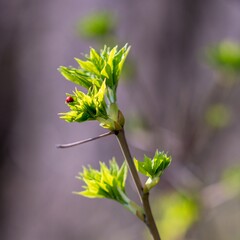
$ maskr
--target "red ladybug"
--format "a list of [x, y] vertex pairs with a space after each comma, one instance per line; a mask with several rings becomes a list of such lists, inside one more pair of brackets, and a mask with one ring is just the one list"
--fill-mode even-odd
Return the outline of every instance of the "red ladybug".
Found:
[[66, 103], [70, 103], [74, 101], [74, 99], [70, 96], [69, 95], [66, 99]]

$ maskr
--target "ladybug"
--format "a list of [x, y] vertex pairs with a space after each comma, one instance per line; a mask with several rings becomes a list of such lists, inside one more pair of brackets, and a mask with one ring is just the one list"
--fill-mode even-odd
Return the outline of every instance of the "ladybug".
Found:
[[74, 99], [70, 96], [68, 96], [65, 101], [67, 102], [65, 103], [70, 103], [74, 101]]

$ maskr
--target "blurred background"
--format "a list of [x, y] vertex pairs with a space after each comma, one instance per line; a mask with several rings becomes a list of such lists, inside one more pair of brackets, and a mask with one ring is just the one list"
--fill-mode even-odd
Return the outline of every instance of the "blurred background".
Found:
[[[82, 183], [74, 178], [84, 165], [90, 164], [98, 169], [98, 161], [108, 161], [114, 154], [120, 164], [123, 160], [116, 139], [112, 136], [74, 148], [63, 150], [55, 148], [56, 144], [76, 141], [95, 136], [104, 132], [96, 122], [77, 124], [68, 124], [58, 118], [57, 113], [66, 111], [65, 93], [70, 92], [75, 88], [73, 84], [64, 80], [57, 70], [60, 65], [77, 66], [74, 59], [89, 51], [89, 46], [99, 49], [105, 44], [122, 46], [127, 42], [132, 46], [119, 88], [118, 102], [126, 118], [127, 137], [133, 155], [142, 160], [144, 154], [152, 156], [157, 148], [168, 152], [173, 158], [171, 166], [164, 174], [160, 183], [151, 196], [154, 212], [163, 240], [197, 240], [201, 239], [240, 240], [240, 56], [240, 2], [235, 0], [183, 0], [179, 1], [155, 0], [144, 1], [76, 0], [63, 1], [59, 0], [38, 1], [20, 0], [0, 0], [0, 69], [1, 73], [0, 104], [0, 240], [91, 240], [150, 239], [145, 226], [121, 206], [109, 200], [91, 200], [72, 194], [72, 191], [80, 191]], [[138, 202], [136, 194], [129, 177], [128, 193]]]

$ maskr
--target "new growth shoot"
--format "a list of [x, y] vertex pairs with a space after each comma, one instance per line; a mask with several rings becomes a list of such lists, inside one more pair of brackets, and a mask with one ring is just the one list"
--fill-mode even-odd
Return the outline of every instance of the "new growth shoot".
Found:
[[[154, 240], [161, 240], [160, 235], [154, 220], [150, 206], [149, 199], [149, 193], [159, 182], [162, 174], [169, 165], [172, 158], [165, 153], [157, 150], [153, 158], [144, 156], [144, 161], [140, 161], [132, 158], [125, 135], [124, 129], [125, 119], [117, 103], [117, 89], [120, 76], [127, 56], [131, 47], [127, 44], [119, 50], [117, 46], [110, 48], [106, 46], [99, 52], [90, 47], [90, 53], [87, 55], [85, 60], [74, 58], [80, 67], [76, 68], [62, 66], [58, 69], [64, 77], [75, 84], [85, 88], [85, 92], [81, 91], [76, 88], [71, 94], [67, 94], [66, 103], [69, 108], [69, 112], [60, 113], [60, 118], [68, 122], [83, 122], [93, 120], [97, 120], [101, 126], [109, 131], [99, 136], [73, 143], [58, 145], [59, 148], [64, 148], [71, 147], [105, 137], [114, 134], [117, 139], [125, 160], [119, 167], [114, 157], [109, 163], [109, 166], [100, 161], [100, 169], [96, 170], [91, 167], [83, 167], [83, 171], [76, 177], [84, 183], [83, 191], [74, 193], [89, 198], [105, 198], [113, 200], [119, 203], [145, 223], [149, 230]], [[141, 203], [141, 207], [130, 199], [125, 189], [128, 168], [135, 184]], [[144, 185], [140, 180], [138, 172], [148, 177]]]

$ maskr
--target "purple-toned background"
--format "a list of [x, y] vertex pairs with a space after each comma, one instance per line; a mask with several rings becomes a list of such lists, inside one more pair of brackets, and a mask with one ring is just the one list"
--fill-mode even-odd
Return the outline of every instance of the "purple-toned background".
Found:
[[[57, 70], [60, 65], [75, 65], [74, 58], [88, 51], [88, 46], [99, 46], [95, 40], [89, 41], [80, 37], [76, 31], [76, 23], [82, 18], [95, 11], [102, 10], [112, 11], [118, 18], [117, 38], [120, 46], [127, 41], [132, 47], [130, 57], [135, 61], [136, 75], [132, 81], [123, 81], [119, 88], [119, 104], [129, 118], [140, 114], [148, 121], [150, 132], [137, 135], [127, 133], [133, 155], [141, 157], [144, 149], [150, 154], [158, 147], [170, 152], [173, 156], [174, 161], [168, 176], [180, 174], [177, 165], [193, 163], [199, 166], [199, 172], [204, 175], [207, 183], [215, 182], [224, 167], [239, 162], [240, 158], [239, 139], [240, 135], [239, 112], [239, 87], [234, 90], [229, 100], [234, 110], [233, 124], [223, 131], [213, 136], [205, 132], [195, 132], [195, 127], [202, 115], [202, 109], [214, 85], [213, 71], [205, 64], [203, 55], [205, 47], [225, 39], [240, 41], [240, 3], [236, 1], [217, 0], [147, 1], [72, 0], [68, 1], [56, 0], [41, 1], [17, 0], [0, 0], [0, 67], [1, 71], [0, 120], [0, 178], [1, 182], [0, 207], [0, 240], [99, 240], [142, 239], [145, 226], [116, 203], [106, 200], [89, 200], [70, 193], [81, 189], [81, 183], [74, 178], [84, 165], [91, 164], [97, 168], [99, 160], [104, 161], [111, 159], [114, 154], [120, 163], [123, 159], [113, 136], [78, 147], [65, 150], [56, 149], [55, 144], [74, 141], [92, 137], [104, 132], [96, 122], [77, 124], [68, 124], [58, 118], [57, 113], [67, 110], [64, 101], [66, 92], [71, 92], [75, 86], [64, 80]], [[218, 236], [205, 225], [197, 239], [230, 239], [222, 235]], [[166, 173], [165, 179], [157, 191], [169, 184]], [[233, 211], [239, 210], [239, 201]]]

